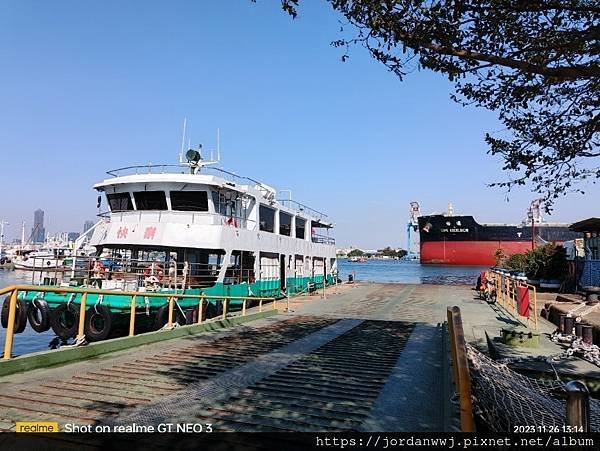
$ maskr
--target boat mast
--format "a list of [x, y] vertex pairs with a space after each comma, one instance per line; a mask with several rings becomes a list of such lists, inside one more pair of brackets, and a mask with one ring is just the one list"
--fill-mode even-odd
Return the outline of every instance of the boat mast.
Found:
[[25, 221], [22, 221], [22, 225], [21, 242], [21, 250], [23, 250], [25, 245]]
[[2, 255], [3, 244], [4, 234], [4, 229], [5, 225], [9, 225], [7, 224], [9, 223], [3, 220], [0, 220], [0, 259]]

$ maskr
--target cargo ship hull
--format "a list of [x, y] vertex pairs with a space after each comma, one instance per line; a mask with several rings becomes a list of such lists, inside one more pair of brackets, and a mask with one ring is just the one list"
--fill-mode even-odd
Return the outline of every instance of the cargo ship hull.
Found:
[[420, 262], [425, 264], [493, 266], [496, 262], [496, 253], [500, 250], [507, 256], [517, 253], [523, 253], [531, 249], [534, 243], [552, 242], [559, 243], [581, 237], [579, 233], [568, 230], [568, 224], [539, 224], [533, 228], [529, 225], [521, 224], [517, 225], [501, 224], [489, 225], [477, 223], [472, 216], [456, 216], [433, 215], [419, 217], [420, 249]]

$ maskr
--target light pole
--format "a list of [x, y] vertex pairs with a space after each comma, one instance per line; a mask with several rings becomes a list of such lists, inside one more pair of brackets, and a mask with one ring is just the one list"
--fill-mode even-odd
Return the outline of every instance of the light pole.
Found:
[[532, 234], [531, 240], [532, 250], [536, 249], [535, 248], [535, 221], [533, 212], [531, 208], [530, 208], [528, 212], [528, 220], [529, 218], [531, 222]]

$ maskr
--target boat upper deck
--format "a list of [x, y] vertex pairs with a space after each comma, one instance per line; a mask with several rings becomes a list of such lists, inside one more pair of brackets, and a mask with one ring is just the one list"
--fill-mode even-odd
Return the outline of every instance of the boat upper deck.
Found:
[[[109, 187], [113, 187], [113, 191], [129, 188], [135, 189], [136, 185], [143, 184], [145, 192], [149, 183], [157, 186], [161, 184], [168, 186], [179, 185], [179, 189], [183, 191], [193, 189], [199, 185], [235, 192], [242, 196], [250, 196], [272, 208], [278, 209], [294, 215], [300, 215], [312, 221], [318, 227], [332, 228], [333, 224], [327, 214], [292, 199], [276, 199], [277, 191], [272, 187], [260, 181], [228, 171], [222, 168], [204, 165], [195, 172], [186, 169], [190, 166], [166, 164], [156, 165], [149, 164], [145, 165], [132, 166], [106, 171], [111, 177], [95, 184], [94, 189], [108, 193]], [[134, 200], [132, 210], [137, 210]]]

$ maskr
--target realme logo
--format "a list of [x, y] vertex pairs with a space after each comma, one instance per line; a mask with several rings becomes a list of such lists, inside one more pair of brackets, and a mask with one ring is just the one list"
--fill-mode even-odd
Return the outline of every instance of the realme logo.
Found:
[[58, 422], [15, 422], [15, 428], [16, 432], [37, 433], [59, 432], [59, 427]]

